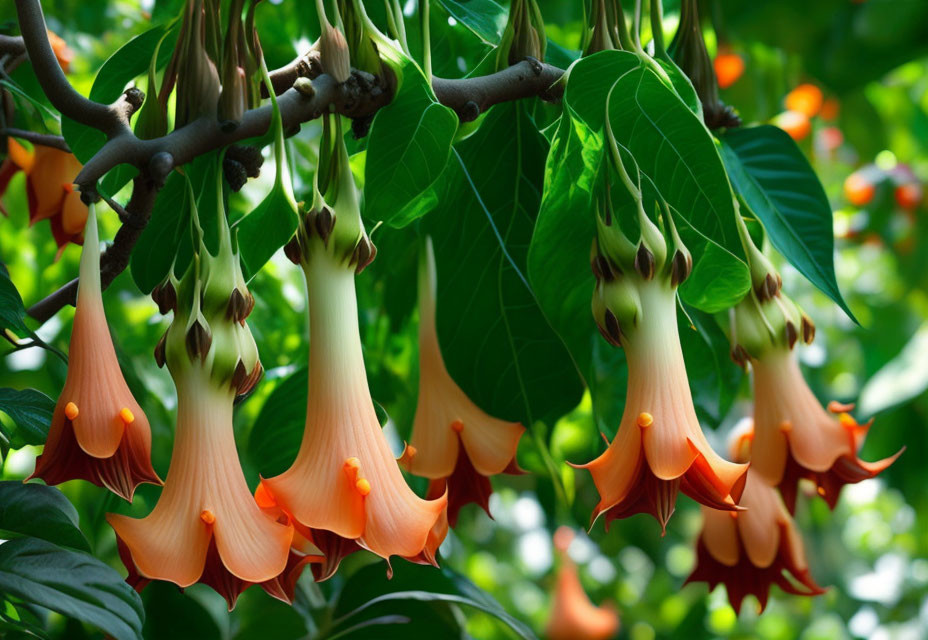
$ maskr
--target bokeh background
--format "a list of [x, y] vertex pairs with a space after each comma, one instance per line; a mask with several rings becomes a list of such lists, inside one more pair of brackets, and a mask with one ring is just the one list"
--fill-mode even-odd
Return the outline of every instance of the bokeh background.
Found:
[[[750, 598], [739, 617], [729, 605], [722, 587], [707, 595], [706, 585], [682, 585], [694, 562], [693, 542], [701, 524], [698, 507], [682, 496], [663, 540], [653, 520], [641, 515], [578, 535], [570, 550], [593, 602], [612, 601], [621, 612], [623, 638], [914, 639], [928, 637], [928, 436], [928, 212], [924, 198], [899, 201], [899, 184], [928, 184], [928, 4], [922, 0], [781, 0], [774, 2], [711, 1], [701, 4], [710, 55], [720, 46], [744, 60], [743, 74], [720, 94], [749, 123], [782, 121], [785, 96], [800, 83], [814, 83], [838, 108], [812, 116], [810, 131], [798, 141], [822, 179], [834, 209], [837, 279], [859, 326], [782, 261], [785, 288], [818, 324], [815, 343], [799, 351], [807, 379], [820, 400], [858, 401], [858, 416], [876, 418], [861, 457], [876, 460], [906, 445], [906, 454], [879, 478], [846, 488], [834, 513], [820, 500], [802, 499], [797, 513], [815, 580], [832, 588], [816, 599], [788, 597], [775, 589], [767, 611], [759, 617]], [[559, 498], [550, 479], [534, 475], [494, 478], [493, 521], [473, 506], [463, 510], [459, 525], [442, 548], [444, 562], [493, 595], [509, 612], [543, 632], [555, 574], [551, 533], [562, 523], [584, 530], [598, 495], [587, 474], [572, 472], [562, 461], [585, 461], [600, 440], [587, 399], [555, 425], [535, 425], [560, 468], [567, 500]], [[301, 371], [306, 365], [305, 303], [300, 273], [279, 254], [250, 285], [258, 302], [250, 321], [268, 375], [236, 413], [236, 438], [249, 482], [287, 466], [292, 449], [284, 423], [303, 420]], [[416, 372], [414, 287], [415, 244], [400, 232], [378, 231], [372, 236], [391, 265], [410, 274], [407, 282], [382, 277], [389, 262], [379, 259], [359, 280], [362, 328], [373, 395], [391, 418], [387, 428], [396, 446], [408, 436], [415, 404]], [[298, 638], [313, 628], [313, 609], [353, 579], [356, 590], [382, 581], [382, 565], [358, 553], [321, 589], [307, 588], [293, 610], [274, 602], [255, 588], [245, 593], [231, 616], [218, 595], [198, 585], [182, 594], [157, 584], [147, 590], [149, 638]], [[169, 459], [175, 397], [170, 377], [156, 367], [150, 352], [168, 323], [150, 299], [140, 295], [127, 271], [106, 293], [106, 309], [126, 376], [153, 425], [155, 467], [163, 474]], [[51, 26], [75, 51], [70, 80], [86, 93], [100, 64], [128, 38], [177, 13], [177, 0], [56, 0], [43, 3]], [[71, 245], [56, 262], [56, 248], [45, 221], [29, 228], [21, 174], [3, 199], [10, 216], [0, 220], [0, 256], [28, 306], [76, 275], [80, 249]], [[307, 48], [317, 30], [312, 3], [284, 0], [260, 13], [259, 29], [271, 69]], [[435, 74], [456, 78], [475, 66], [490, 47], [455, 22], [443, 3], [435, 1], [432, 10]], [[0, 343], [0, 387], [34, 387], [55, 398], [64, 382], [65, 366], [52, 353], [35, 348], [15, 352], [6, 342]], [[96, 555], [119, 567], [114, 538], [102, 514], [127, 508], [104, 491], [80, 482], [61, 487], [76, 506]], [[540, 1], [550, 40], [549, 59], [560, 64], [580, 45], [582, 2]], [[299, 196], [305, 194], [312, 173], [318, 125], [310, 124], [289, 141]], [[273, 163], [266, 163], [261, 177], [232, 199], [237, 217], [259, 202], [273, 178]], [[18, 479], [30, 474], [38, 449], [28, 446], [3, 459], [0, 478]], [[44, 340], [66, 351], [73, 309], [65, 309], [37, 332]], [[731, 412], [709, 437], [720, 450], [726, 431], [751, 410], [746, 377]], [[508, 638], [509, 632], [487, 615], [467, 611], [466, 631], [475, 638]], [[85, 631], [62, 619], [53, 624], [58, 637], [81, 638]], [[664, 2], [666, 36], [674, 34], [679, 3]], [[853, 173], [874, 187], [870, 198], [844, 185]], [[147, 485], [137, 492], [143, 505], [153, 505], [158, 492]], [[119, 221], [107, 213], [100, 237], [111, 238]], [[519, 459], [531, 469], [535, 449], [525, 441]], [[12, 3], [2, 3], [0, 23], [13, 20]]]

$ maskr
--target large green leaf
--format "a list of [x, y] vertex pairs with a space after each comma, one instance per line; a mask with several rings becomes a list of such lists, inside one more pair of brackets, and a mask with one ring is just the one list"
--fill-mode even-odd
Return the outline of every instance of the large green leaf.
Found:
[[417, 67], [411, 62], [405, 65], [402, 83], [393, 101], [387, 106], [377, 112], [370, 131], [365, 168], [364, 193], [364, 213], [366, 218], [375, 221], [383, 221], [395, 227], [405, 226], [429, 211], [435, 200], [422, 198], [442, 172], [448, 160], [458, 121], [454, 111], [437, 102], [429, 85]]
[[[384, 567], [380, 562], [363, 568], [352, 575], [342, 590], [335, 605], [333, 632], [386, 612], [394, 614], [408, 614], [409, 623], [397, 625], [394, 634], [346, 636], [353, 637], [415, 637], [426, 630], [421, 624], [422, 613], [437, 617], [439, 622], [450, 623], [445, 616], [435, 616], [452, 604], [479, 610], [492, 616], [503, 623], [521, 639], [534, 640], [536, 636], [528, 626], [504, 610], [500, 604], [466, 578], [447, 567], [439, 569], [408, 563], [398, 563], [393, 568], [393, 577], [388, 579]], [[433, 627], [432, 634], [438, 631]]]
[[[709, 313], [734, 305], [750, 287], [749, 274], [737, 230], [730, 186], [716, 145], [702, 122], [674, 91], [636, 56], [628, 52], [605, 51], [581, 60], [571, 69], [564, 100], [592, 131], [601, 132], [604, 128], [607, 98], [610, 94], [609, 117], [615, 140], [631, 153], [641, 171], [654, 185], [661, 196], [687, 223], [678, 225], [683, 240], [695, 257], [693, 276], [681, 287], [681, 295], [688, 303]], [[723, 279], [716, 277], [719, 268], [729, 276]], [[703, 254], [710, 251], [711, 260], [702, 260]]]
[[13, 433], [13, 441], [31, 445], [39, 445], [44, 444], [50, 427], [52, 416], [55, 406], [55, 401], [39, 391], [32, 389], [19, 390], [10, 388], [0, 388], [0, 410], [8, 415], [15, 423], [17, 428]]
[[451, 375], [476, 404], [493, 415], [530, 425], [536, 420], [550, 420], [562, 415], [580, 400], [583, 380], [563, 343], [548, 323], [524, 275], [529, 242], [540, 202], [546, 144], [521, 103], [495, 106], [477, 132], [458, 145], [459, 155], [453, 161], [437, 210], [429, 217], [427, 229], [434, 239], [438, 283], [437, 329], [445, 361]]
[[507, 10], [492, 0], [439, 0], [440, 4], [450, 15], [480, 38], [484, 42], [490, 45], [495, 45], [499, 43], [506, 24], [507, 16]]
[[[172, 38], [176, 38], [176, 30], [173, 23], [156, 26], [130, 40], [110, 56], [100, 68], [89, 94], [89, 99], [105, 104], [112, 103], [121, 95], [127, 84], [137, 77], [146, 73], [159, 42], [169, 31], [168, 40], [161, 47], [158, 53], [157, 67], [160, 68], [167, 64], [174, 50]], [[86, 163], [103, 145], [106, 140], [104, 134], [95, 128], [82, 125], [64, 116], [62, 116], [62, 133], [72, 152], [82, 163]]]
[[79, 527], [78, 514], [74, 507], [58, 489], [38, 484], [27, 484], [17, 481], [1, 481], [0, 486], [0, 530], [7, 539], [10, 534], [36, 537], [53, 543], [86, 551], [91, 550]]
[[274, 254], [290, 240], [298, 226], [298, 218], [291, 198], [287, 193], [283, 184], [278, 181], [263, 201], [235, 225], [245, 275], [247, 279], [255, 275]]
[[247, 448], [250, 459], [264, 478], [278, 475], [286, 470], [294, 460], [303, 436], [308, 385], [308, 369], [302, 368], [280, 382], [268, 397], [258, 415], [250, 434]]
[[823, 187], [804, 154], [786, 132], [772, 125], [728, 130], [722, 137], [722, 154], [733, 184], [753, 212], [762, 222], [774, 247], [816, 286], [838, 304], [849, 316], [853, 317], [841, 294], [836, 280], [834, 264], [834, 239], [832, 211]]
[[8, 541], [0, 546], [0, 594], [38, 605], [95, 626], [119, 640], [134, 640], [142, 637], [144, 610], [139, 596], [116, 571], [90, 555], [61, 548], [49, 542], [33, 538], [22, 538]]
[[171, 172], [159, 194], [152, 210], [150, 222], [142, 232], [130, 257], [130, 271], [136, 284], [142, 292], [149, 293], [166, 278], [170, 271], [176, 254], [180, 234], [186, 231], [188, 218], [187, 187], [183, 176], [177, 172]]
[[12, 282], [5, 268], [0, 268], [0, 331], [7, 329], [19, 334], [27, 334], [31, 332], [24, 323], [25, 311], [23, 301], [18, 291]]

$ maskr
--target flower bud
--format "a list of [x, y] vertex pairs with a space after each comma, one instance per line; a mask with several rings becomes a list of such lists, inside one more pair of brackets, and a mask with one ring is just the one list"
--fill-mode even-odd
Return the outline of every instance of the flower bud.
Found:
[[350, 55], [345, 37], [338, 28], [327, 23], [323, 25], [320, 46], [320, 59], [324, 72], [333, 77], [337, 82], [342, 83], [348, 80], [351, 72], [350, 61]]
[[513, 0], [510, 8], [508, 21], [497, 54], [497, 66], [498, 70], [517, 63], [528, 58], [543, 60], [547, 42], [543, 20], [535, 0]]

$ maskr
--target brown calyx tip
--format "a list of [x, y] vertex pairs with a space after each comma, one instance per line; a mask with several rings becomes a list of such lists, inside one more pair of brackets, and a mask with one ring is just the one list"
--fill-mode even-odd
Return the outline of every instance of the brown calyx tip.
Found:
[[170, 311], [176, 310], [177, 294], [175, 289], [170, 280], [166, 281], [158, 285], [152, 290], [151, 295], [154, 302], [158, 305], [159, 311], [162, 315], [166, 315]]
[[687, 252], [682, 251], [678, 249], [674, 254], [671, 265], [671, 285], [677, 286], [687, 279], [692, 272], [693, 264], [691, 255]]
[[159, 368], [163, 368], [166, 361], [166, 344], [167, 330], [159, 340], [154, 349], [154, 356], [156, 363]]
[[607, 308], [604, 315], [604, 327], [600, 327], [601, 332], [608, 342], [614, 346], [620, 347], [622, 334], [620, 325], [616, 316], [611, 310]]
[[807, 316], [803, 313], [801, 320], [802, 341], [807, 344], [811, 344], [814, 340], [816, 329], [814, 322]]
[[351, 263], [356, 264], [356, 274], [359, 274], [375, 259], [377, 251], [376, 247], [365, 234], [361, 238], [352, 255]]
[[785, 330], [787, 341], [788, 346], [791, 350], [793, 348], [798, 339], [798, 333], [795, 325], [791, 320], [786, 322]]
[[637, 272], [646, 280], [653, 278], [655, 270], [655, 258], [652, 252], [642, 243], [639, 247], [635, 257], [634, 265]]
[[208, 327], [203, 325], [198, 318], [189, 329], [186, 336], [186, 344], [188, 353], [192, 359], [198, 358], [204, 362], [211, 346], [212, 336]]
[[298, 266], [301, 264], [303, 253], [301, 245], [299, 241], [298, 235], [294, 235], [287, 243], [284, 247], [284, 252], [287, 258], [294, 264]]

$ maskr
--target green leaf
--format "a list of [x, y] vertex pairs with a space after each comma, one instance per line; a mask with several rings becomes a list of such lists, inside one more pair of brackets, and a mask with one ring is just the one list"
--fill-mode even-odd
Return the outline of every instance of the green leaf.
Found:
[[[157, 68], [163, 67], [169, 62], [177, 35], [176, 22], [156, 26], [130, 40], [110, 56], [100, 68], [89, 94], [89, 99], [105, 104], [111, 103], [118, 99], [128, 84], [148, 71], [152, 57], [163, 37], [167, 36], [158, 53]], [[62, 133], [72, 152], [82, 163], [86, 163], [103, 145], [106, 140], [104, 134], [97, 129], [80, 124], [62, 115]], [[114, 192], [123, 186], [133, 175], [133, 171], [117, 170], [122, 183], [112, 178], [105, 184]]]
[[247, 448], [250, 459], [263, 477], [272, 477], [284, 472], [293, 462], [299, 449], [304, 431], [306, 403], [308, 388], [308, 369], [302, 368], [280, 382], [268, 397], [257, 417], [250, 434]]
[[177, 588], [176, 585], [160, 581], [154, 581], [145, 589], [143, 598], [147, 614], [143, 632], [145, 640], [219, 640], [224, 637], [212, 615], [197, 599]]
[[899, 354], [883, 366], [867, 382], [861, 390], [858, 404], [861, 415], [870, 416], [918, 397], [928, 389], [928, 369], [924, 366], [928, 358], [928, 323], [921, 326], [911, 338]]
[[33, 603], [97, 627], [119, 640], [141, 639], [144, 616], [144, 610], [139, 596], [116, 571], [90, 555], [61, 548], [49, 542], [32, 538], [9, 540], [0, 546], [0, 593], [27, 602]]
[[55, 406], [55, 401], [37, 390], [31, 389], [18, 390], [10, 388], [0, 388], [0, 410], [10, 416], [18, 427], [13, 437], [29, 445], [41, 445], [46, 441]]
[[181, 234], [186, 232], [188, 216], [187, 189], [183, 175], [175, 171], [170, 174], [156, 200], [152, 210], [150, 222], [142, 232], [130, 257], [130, 270], [134, 281], [143, 293], [149, 293], [168, 276], [175, 257]]
[[813, 284], [820, 289], [854, 319], [841, 294], [836, 280], [834, 264], [834, 237], [832, 211], [823, 187], [804, 154], [786, 132], [772, 125], [728, 130], [722, 138], [722, 154], [732, 182], [751, 210], [762, 222], [774, 247]]
[[437, 208], [428, 218], [427, 231], [433, 236], [438, 280], [437, 327], [445, 363], [453, 378], [477, 405], [494, 416], [531, 425], [537, 420], [553, 420], [575, 406], [582, 395], [582, 380], [565, 346], [546, 320], [524, 273], [528, 248], [540, 201], [546, 143], [527, 114], [525, 104], [496, 105], [475, 135], [460, 143]]
[[281, 184], [277, 183], [263, 201], [235, 225], [234, 229], [238, 236], [238, 242], [246, 278], [252, 278], [275, 253], [290, 240], [297, 228], [298, 220], [290, 199]]
[[426, 213], [435, 201], [421, 198], [439, 176], [447, 164], [458, 121], [453, 110], [437, 102], [429, 85], [417, 67], [410, 62], [403, 68], [403, 81], [394, 100], [387, 106], [377, 112], [370, 131], [365, 168], [364, 195], [364, 215], [368, 220], [381, 221], [396, 227], [405, 226]]
[[[620, 51], [605, 51], [580, 60], [570, 71], [564, 100], [592, 131], [603, 131], [607, 96], [611, 93], [609, 116], [615, 140], [632, 154], [642, 173], [649, 178], [660, 194], [688, 223], [679, 229], [683, 241], [693, 254], [695, 263], [692, 283], [680, 288], [685, 301], [707, 312], [726, 306], [748, 290], [750, 282], [747, 266], [742, 260], [743, 252], [736, 227], [730, 185], [715, 143], [702, 122], [671, 88], [633, 54]], [[712, 273], [699, 273], [722, 266], [731, 277], [721, 280]], [[702, 253], [712, 250], [712, 260], [702, 261]], [[710, 248], [716, 244], [722, 251]]]
[[1, 481], [0, 486], [0, 529], [8, 539], [10, 533], [38, 538], [50, 542], [84, 551], [91, 551], [89, 546], [80, 529], [77, 511], [58, 489], [38, 484], [27, 484], [17, 481]]
[[23, 301], [5, 268], [0, 270], [0, 330], [6, 329], [11, 330], [15, 333], [27, 334], [31, 333], [24, 323], [25, 311]]
[[[505, 611], [501, 605], [465, 577], [446, 567], [439, 569], [408, 563], [398, 563], [393, 567], [394, 573], [392, 579], [387, 578], [383, 564], [377, 563], [361, 568], [349, 579], [338, 598], [334, 612], [337, 617], [332, 626], [336, 629], [383, 612], [403, 614], [411, 603], [422, 603], [432, 608], [459, 605], [479, 610], [496, 618], [502, 622], [519, 637], [528, 640], [535, 640], [536, 636], [528, 626]], [[397, 637], [416, 637], [417, 617], [411, 616], [411, 624], [399, 626]], [[382, 603], [390, 603], [385, 608]]]
[[495, 46], [499, 43], [507, 20], [508, 13], [506, 9], [492, 0], [438, 0], [442, 7], [454, 18], [487, 44]]

